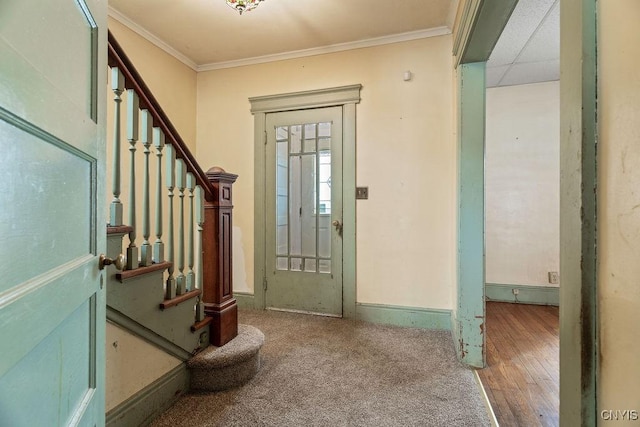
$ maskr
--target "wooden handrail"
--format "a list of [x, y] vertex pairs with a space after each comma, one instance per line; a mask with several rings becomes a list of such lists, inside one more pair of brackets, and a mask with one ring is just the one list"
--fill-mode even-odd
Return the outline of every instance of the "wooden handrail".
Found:
[[205, 173], [201, 168], [188, 148], [148, 87], [144, 82], [140, 75], [117, 41], [110, 31], [108, 33], [108, 65], [111, 67], [117, 67], [122, 73], [125, 79], [125, 87], [128, 89], [133, 89], [139, 97], [139, 109], [148, 109], [153, 119], [153, 125], [160, 128], [164, 133], [168, 143], [172, 144], [176, 152], [176, 157], [181, 159], [185, 162], [188, 172], [190, 172], [195, 176], [197, 184], [203, 188], [205, 199], [210, 202], [214, 200], [214, 190]]

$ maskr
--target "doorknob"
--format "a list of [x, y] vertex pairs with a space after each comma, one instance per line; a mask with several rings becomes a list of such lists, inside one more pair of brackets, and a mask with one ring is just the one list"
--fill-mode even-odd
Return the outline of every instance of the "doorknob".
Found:
[[103, 254], [101, 254], [99, 258], [99, 269], [102, 270], [109, 265], [114, 265], [116, 269], [122, 271], [126, 264], [126, 257], [122, 254], [120, 254], [114, 259], [108, 257]]
[[338, 232], [340, 236], [342, 236], [343, 224], [338, 220], [333, 220], [332, 223], [333, 227], [334, 226]]

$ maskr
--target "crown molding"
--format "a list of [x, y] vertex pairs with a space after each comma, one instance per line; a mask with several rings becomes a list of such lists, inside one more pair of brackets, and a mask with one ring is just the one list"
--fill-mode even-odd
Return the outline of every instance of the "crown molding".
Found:
[[142, 27], [111, 6], [108, 6], [108, 15], [137, 34], [145, 39], [193, 70], [198, 72], [198, 64], [174, 48], [152, 33]]
[[265, 63], [312, 56], [370, 47], [434, 37], [451, 34], [451, 29], [446, 26], [391, 35], [351, 42], [348, 42], [313, 48], [267, 55], [243, 59], [217, 62], [199, 65], [191, 59], [174, 48], [155, 35], [133, 21], [111, 6], [108, 7], [108, 15], [137, 34], [187, 66], [197, 72], [231, 68]]
[[218, 62], [200, 65], [196, 68], [198, 72], [238, 67], [299, 58], [364, 48], [409, 41], [452, 34], [450, 28], [443, 26], [425, 30], [421, 30], [368, 39], [358, 41], [342, 43], [319, 47], [275, 54], [237, 60]]

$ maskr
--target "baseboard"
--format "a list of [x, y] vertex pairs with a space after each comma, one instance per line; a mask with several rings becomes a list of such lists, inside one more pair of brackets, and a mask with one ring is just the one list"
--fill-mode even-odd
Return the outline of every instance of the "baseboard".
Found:
[[239, 308], [251, 309], [255, 309], [254, 302], [254, 294], [252, 294], [241, 292], [233, 292], [233, 296], [236, 300], [237, 304]]
[[106, 415], [106, 426], [111, 427], [144, 426], [148, 425], [158, 416], [178, 399], [178, 397], [189, 389], [189, 373], [185, 364], [181, 364], [167, 373], [116, 407], [109, 411]]
[[376, 304], [356, 303], [356, 319], [374, 323], [426, 329], [436, 329], [451, 330], [451, 310], [421, 308]]
[[[559, 287], [518, 285], [485, 283], [485, 296], [488, 301], [493, 301], [517, 303], [543, 305], [548, 305], [559, 306]], [[513, 289], [517, 289], [518, 295], [513, 295]]]

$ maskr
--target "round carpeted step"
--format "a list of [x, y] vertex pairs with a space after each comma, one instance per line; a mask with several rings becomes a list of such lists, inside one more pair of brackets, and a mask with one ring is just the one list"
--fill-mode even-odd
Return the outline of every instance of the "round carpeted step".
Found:
[[255, 327], [247, 325], [238, 325], [238, 336], [222, 347], [210, 347], [199, 353], [188, 361], [187, 365], [191, 372], [191, 390], [198, 391], [219, 391], [224, 390], [242, 385], [255, 376], [260, 369], [260, 356], [259, 352], [264, 342], [264, 334]]

